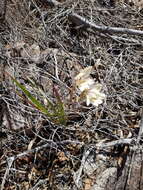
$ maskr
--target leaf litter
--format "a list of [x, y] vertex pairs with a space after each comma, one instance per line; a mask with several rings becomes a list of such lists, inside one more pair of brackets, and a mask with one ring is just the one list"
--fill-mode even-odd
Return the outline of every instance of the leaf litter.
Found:
[[[142, 28], [142, 20], [141, 6], [138, 11], [138, 6], [120, 3], [115, 5], [107, 4], [103, 1], [97, 1], [92, 2], [87, 0], [81, 2], [65, 1], [56, 8], [39, 0], [26, 2], [27, 1], [9, 1], [6, 14], [6, 24], [2, 27], [1, 25], [0, 43], [2, 43], [2, 47], [0, 51], [0, 57], [2, 65], [0, 72], [1, 87], [0, 92], [1, 110], [1, 129], [0, 136], [1, 140], [0, 159], [0, 172], [1, 188], [6, 189], [59, 189], [77, 189], [77, 184], [82, 189], [92, 189], [103, 181], [99, 178], [106, 175], [106, 181], [110, 181], [108, 174], [111, 170], [117, 168], [119, 161], [122, 167], [125, 159], [123, 155], [128, 155], [128, 148], [124, 145], [118, 145], [111, 147], [104, 148], [101, 150], [95, 146], [99, 143], [102, 144], [126, 138], [137, 138], [141, 116], [141, 109], [143, 105], [143, 95], [142, 36], [133, 36], [135, 43], [123, 41], [123, 37], [130, 40], [128, 34], [116, 36], [100, 34], [100, 33], [75, 26], [72, 22], [67, 19], [71, 9], [82, 16], [97, 24], [118, 27], [135, 28], [133, 29]], [[29, 79], [36, 81], [37, 85], [44, 92], [45, 96], [55, 103], [56, 99], [53, 91], [55, 87], [60, 95], [68, 120], [66, 126], [55, 123], [36, 109], [28, 102], [24, 92], [20, 98], [16, 92], [22, 93], [20, 90], [5, 73], [6, 71], [28, 90], [32, 93], [32, 95], [44, 104], [44, 100], [42, 96], [37, 96], [36, 91], [32, 89], [29, 83]], [[88, 150], [94, 158], [96, 165], [93, 169], [93, 173], [89, 175], [85, 172], [82, 161]], [[75, 182], [73, 175], [81, 169], [80, 181]], [[9, 159], [14, 155], [14, 161], [11, 168], [8, 167]], [[48, 144], [45, 148], [33, 150], [38, 147], [42, 146]], [[102, 160], [103, 155], [103, 151], [107, 161]], [[24, 156], [16, 156], [24, 152]], [[8, 168], [8, 176], [4, 177]], [[97, 179], [98, 184], [94, 185]], [[75, 84], [79, 88], [75, 89]], [[88, 158], [90, 164], [90, 155]], [[100, 158], [97, 157], [101, 154]]]

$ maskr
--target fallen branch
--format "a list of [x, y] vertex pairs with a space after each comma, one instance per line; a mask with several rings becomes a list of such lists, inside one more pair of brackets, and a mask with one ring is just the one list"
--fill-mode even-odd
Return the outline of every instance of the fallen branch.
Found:
[[110, 33], [108, 34], [115, 33], [127, 34], [132, 35], [138, 35], [143, 36], [143, 31], [139, 30], [130, 29], [126, 28], [116, 27], [103, 26], [99, 26], [92, 22], [91, 22], [85, 18], [75, 13], [73, 13], [69, 15], [69, 20], [75, 24], [76, 25], [81, 27], [90, 28], [93, 30], [98, 31], [104, 33]]
[[113, 146], [118, 145], [129, 145], [134, 144], [135, 140], [136, 139], [131, 138], [133, 139], [126, 138], [128, 139], [121, 139], [106, 143], [102, 143], [96, 144], [96, 147], [99, 148], [104, 148]]

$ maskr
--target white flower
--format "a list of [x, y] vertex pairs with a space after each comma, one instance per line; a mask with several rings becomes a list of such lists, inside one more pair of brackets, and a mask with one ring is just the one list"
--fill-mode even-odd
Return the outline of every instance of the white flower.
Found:
[[100, 92], [102, 88], [102, 85], [98, 83], [99, 84], [95, 84], [94, 78], [93, 80], [90, 76], [90, 75], [92, 71], [92, 66], [90, 66], [83, 69], [82, 69], [80, 73], [75, 77], [75, 81], [76, 87], [78, 87], [81, 92], [80, 97], [81, 99], [86, 98], [86, 103], [88, 107], [91, 104], [95, 106], [97, 106], [102, 103], [106, 96], [105, 94]]
[[90, 89], [91, 86], [95, 84], [93, 83], [95, 83], [93, 79], [89, 78], [85, 79], [84, 79], [77, 81], [77, 84], [76, 84], [80, 91], [82, 92], [86, 90]]
[[95, 85], [87, 91], [86, 98], [86, 103], [88, 107], [90, 104], [91, 104], [95, 106], [98, 106], [100, 103], [101, 105], [106, 96], [105, 94], [100, 92], [100, 91], [102, 87], [102, 85], [101, 84], [97, 84]]
[[80, 71], [80, 72], [75, 78], [76, 81], [89, 78], [90, 75], [92, 71], [93, 67], [91, 66], [89, 66], [85, 68]]
[[90, 88], [90, 85], [91, 87], [94, 83], [94, 80], [90, 78], [90, 74], [91, 74], [93, 68], [91, 67], [93, 66], [89, 66], [81, 70], [79, 74], [75, 77], [75, 81], [76, 85], [79, 89], [81, 92], [82, 92]]

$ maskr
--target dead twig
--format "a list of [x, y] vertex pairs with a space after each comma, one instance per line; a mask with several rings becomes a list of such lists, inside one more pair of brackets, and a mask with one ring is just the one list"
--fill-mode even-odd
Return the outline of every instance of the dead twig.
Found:
[[55, 0], [44, 0], [44, 2], [46, 2], [50, 4], [52, 6], [56, 6], [61, 5], [61, 3]]
[[7, 160], [8, 166], [5, 173], [2, 181], [1, 190], [4, 190], [5, 186], [4, 188], [6, 181], [6, 180], [9, 174], [9, 172], [13, 163], [16, 159], [24, 156], [30, 153], [36, 152], [43, 149], [44, 148], [48, 147], [49, 146], [51, 145], [48, 143], [43, 145], [30, 150], [26, 151], [15, 156], [9, 157]]
[[9, 172], [14, 160], [14, 157], [11, 157], [7, 159], [9, 160], [6, 162], [8, 162], [8, 166], [4, 175], [1, 185], [1, 190], [4, 190], [6, 188], [4, 187], [6, 182], [7, 177], [9, 174]]
[[126, 28], [117, 27], [101, 26], [94, 24], [96, 23], [91, 22], [85, 18], [75, 13], [73, 13], [69, 15], [69, 20], [75, 24], [75, 25], [86, 28], [90, 28], [95, 31], [98, 31], [104, 33], [110, 33], [108, 34], [115, 33], [125, 34], [134, 35], [138, 35], [143, 36], [143, 31], [139, 30], [130, 29]]
[[53, 146], [53, 148], [57, 149], [57, 144], [67, 144], [71, 143], [76, 144], [82, 144], [82, 145], [84, 144], [78, 141], [73, 141], [67, 140], [56, 143], [55, 143], [51, 140], [46, 140], [49, 142], [41, 146], [39, 146], [33, 149], [29, 150], [26, 151], [21, 153], [14, 156], [9, 157], [7, 160], [8, 166], [5, 173], [2, 181], [1, 190], [4, 190], [5, 186], [4, 188], [6, 181], [6, 180], [9, 174], [9, 172], [11, 169], [11, 167], [13, 163], [16, 159], [24, 156], [31, 153], [37, 152], [45, 148]]
[[5, 19], [6, 12], [7, 6], [7, 0], [1, 0], [0, 3], [0, 21], [2, 21], [2, 23]]
[[131, 45], [139, 45], [143, 46], [143, 41], [135, 40], [137, 39], [131, 38], [130, 39], [128, 38], [123, 37], [112, 35], [108, 35], [108, 37], [118, 42], [123, 44], [128, 43]]
[[38, 186], [42, 185], [46, 183], [47, 183], [48, 179], [44, 179], [42, 180], [43, 179], [40, 180], [31, 188], [28, 190], [36, 190], [34, 189], [38, 188]]
[[139, 131], [137, 139], [137, 143], [138, 145], [143, 134], [143, 109], [142, 107], [141, 118], [139, 126]]
[[79, 170], [74, 173], [74, 181], [78, 189], [79, 188], [80, 189], [82, 184], [81, 181], [81, 177], [82, 173], [86, 160], [89, 155], [91, 151], [90, 149], [86, 151], [85, 151], [82, 158], [81, 163]]
[[95, 146], [98, 148], [104, 148], [113, 146], [118, 145], [124, 145], [122, 144], [127, 145], [135, 144], [134, 143], [135, 139], [131, 138], [132, 139], [127, 138], [125, 139], [121, 139], [117, 140], [107, 143], [100, 143]]
[[[131, 163], [130, 166], [131, 164], [128, 174], [128, 182], [130, 180], [133, 169], [133, 164], [135, 161], [136, 156], [137, 152], [137, 151], [139, 148], [141, 138], [143, 134], [143, 109], [142, 107], [141, 114], [141, 118], [139, 126], [139, 131], [136, 143], [134, 147], [134, 153], [133, 151], [131, 159]], [[142, 155], [142, 151], [141, 149], [141, 153]]]

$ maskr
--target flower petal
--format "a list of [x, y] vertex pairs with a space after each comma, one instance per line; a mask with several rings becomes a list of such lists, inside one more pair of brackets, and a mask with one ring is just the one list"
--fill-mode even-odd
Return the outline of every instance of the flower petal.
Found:
[[94, 84], [94, 80], [89, 78], [84, 80], [79, 80], [76, 85], [77, 85], [81, 92], [86, 91], [84, 90], [90, 89], [93, 84]]
[[90, 103], [90, 98], [87, 94], [86, 99], [86, 105], [89, 106], [91, 102]]
[[95, 85], [94, 88], [92, 88], [87, 91], [86, 97], [86, 101], [87, 107], [90, 103], [91, 104], [95, 106], [98, 106], [100, 103], [101, 105], [106, 96], [103, 92], [102, 94], [97, 87], [97, 85]]
[[79, 74], [75, 77], [75, 80], [79, 80], [83, 78], [84, 79], [88, 78], [90, 75], [92, 71], [93, 67], [91, 66], [89, 66], [81, 70]]

